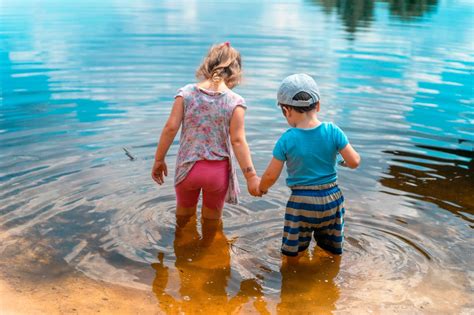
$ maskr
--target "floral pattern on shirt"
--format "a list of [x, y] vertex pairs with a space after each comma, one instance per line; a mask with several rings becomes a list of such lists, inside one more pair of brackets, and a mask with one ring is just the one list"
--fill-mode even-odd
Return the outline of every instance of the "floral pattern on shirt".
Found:
[[230, 90], [223, 92], [208, 91], [200, 88], [195, 84], [189, 84], [179, 89], [175, 97], [182, 96], [184, 101], [184, 114], [180, 139], [180, 144], [177, 156], [175, 178], [175, 186], [184, 180], [196, 162], [200, 160], [220, 160], [229, 159], [230, 165], [229, 187], [227, 191], [226, 202], [236, 204], [238, 200], [239, 189], [235, 167], [234, 156], [230, 141], [230, 122], [233, 111], [237, 105], [246, 108], [245, 101], [241, 96]]

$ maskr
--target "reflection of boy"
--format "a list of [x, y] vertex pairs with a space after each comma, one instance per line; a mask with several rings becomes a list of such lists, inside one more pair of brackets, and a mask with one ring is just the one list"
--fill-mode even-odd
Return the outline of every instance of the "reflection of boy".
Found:
[[283, 264], [281, 271], [282, 279], [280, 297], [280, 301], [277, 307], [278, 313], [285, 314], [332, 314], [336, 307], [335, 305], [340, 296], [340, 291], [335, 281], [340, 269], [341, 256], [337, 255], [332, 256], [323, 251], [316, 251], [316, 246], [310, 259], [308, 251], [301, 256], [297, 265], [291, 264]]
[[273, 151], [273, 157], [262, 178], [259, 188], [262, 193], [266, 193], [269, 187], [273, 185], [280, 175], [286, 161], [288, 174], [287, 185], [293, 190], [286, 207], [284, 233], [282, 243], [282, 254], [289, 256], [295, 256], [308, 248], [312, 237], [316, 240], [318, 246], [335, 254], [341, 254], [343, 245], [344, 198], [336, 182], [337, 177], [336, 168], [336, 158], [338, 151], [344, 159], [344, 165], [353, 168], [358, 167], [360, 160], [358, 153], [353, 149], [343, 131], [333, 123], [322, 122], [318, 120], [317, 113], [320, 109], [320, 96], [317, 84], [310, 76], [303, 74], [295, 74], [284, 79], [278, 91], [278, 103], [289, 125], [293, 127], [286, 131], [277, 142]]

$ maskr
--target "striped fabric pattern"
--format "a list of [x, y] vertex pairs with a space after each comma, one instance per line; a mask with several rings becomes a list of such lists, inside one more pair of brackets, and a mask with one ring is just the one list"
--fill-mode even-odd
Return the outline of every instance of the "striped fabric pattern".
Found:
[[344, 196], [335, 182], [333, 183], [315, 186], [295, 186], [291, 187], [292, 193], [286, 207], [284, 229], [282, 243], [282, 254], [295, 257], [298, 253], [307, 249], [313, 236], [318, 246], [334, 254], [342, 254], [344, 237], [343, 233], [344, 221]]

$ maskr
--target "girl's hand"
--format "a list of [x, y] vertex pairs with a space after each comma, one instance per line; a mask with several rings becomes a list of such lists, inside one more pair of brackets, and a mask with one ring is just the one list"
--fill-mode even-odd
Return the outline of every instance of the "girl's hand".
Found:
[[248, 192], [253, 196], [257, 197], [261, 197], [262, 195], [262, 194], [259, 189], [260, 182], [260, 178], [259, 177], [255, 175], [247, 179], [247, 184]]
[[166, 176], [168, 175], [166, 162], [163, 160], [155, 160], [152, 170], [152, 174], [151, 175], [154, 181], [160, 185], [164, 183], [164, 179], [163, 175]]

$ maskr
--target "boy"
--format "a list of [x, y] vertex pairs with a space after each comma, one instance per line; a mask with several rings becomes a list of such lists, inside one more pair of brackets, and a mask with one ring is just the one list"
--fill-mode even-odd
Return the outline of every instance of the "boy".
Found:
[[360, 162], [360, 156], [352, 147], [343, 131], [333, 123], [319, 121], [317, 115], [320, 109], [320, 94], [316, 82], [309, 76], [305, 74], [294, 74], [284, 79], [280, 86], [277, 97], [278, 103], [288, 123], [292, 127], [283, 134], [274, 146], [273, 157], [262, 177], [259, 187], [261, 193], [266, 193], [279, 177], [286, 161], [288, 176], [286, 181], [292, 192], [286, 208], [284, 230], [281, 249], [283, 254], [287, 256], [296, 256], [307, 249], [313, 234], [318, 246], [334, 254], [342, 254], [343, 240], [343, 232], [344, 198], [336, 183], [336, 158], [338, 151], [344, 159], [342, 165], [352, 168], [357, 168]]

